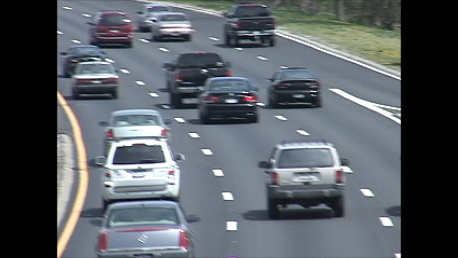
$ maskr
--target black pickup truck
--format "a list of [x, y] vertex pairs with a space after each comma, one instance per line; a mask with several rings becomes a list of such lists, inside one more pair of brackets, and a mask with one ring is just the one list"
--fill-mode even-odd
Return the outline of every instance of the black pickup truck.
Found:
[[231, 63], [223, 61], [222, 57], [218, 53], [208, 52], [197, 52], [193, 53], [180, 53], [172, 62], [163, 64], [166, 74], [166, 87], [168, 88], [170, 95], [170, 104], [176, 108], [180, 108], [184, 104], [197, 104], [199, 95], [201, 93], [206, 80], [211, 77], [217, 77], [232, 76], [232, 72], [228, 69]]
[[271, 16], [271, 12], [267, 6], [262, 4], [241, 4], [235, 6], [228, 12], [223, 13], [223, 15], [226, 19], [224, 26], [224, 34], [225, 44], [229, 46], [239, 46], [239, 40], [243, 40], [260, 41], [263, 45], [268, 41], [268, 46], [272, 47], [275, 46], [275, 32], [276, 22], [275, 18]]

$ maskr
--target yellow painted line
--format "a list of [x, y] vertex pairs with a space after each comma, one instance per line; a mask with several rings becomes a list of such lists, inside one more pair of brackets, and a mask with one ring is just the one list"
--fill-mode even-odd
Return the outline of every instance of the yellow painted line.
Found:
[[63, 230], [61, 234], [58, 239], [57, 252], [57, 258], [60, 258], [65, 249], [70, 238], [75, 228], [81, 213], [84, 202], [86, 197], [88, 185], [88, 177], [87, 162], [86, 151], [80, 127], [77, 119], [72, 110], [67, 103], [61, 94], [57, 92], [58, 101], [64, 110], [71, 124], [73, 132], [74, 137], [74, 141], [77, 149], [77, 162], [79, 170], [79, 181], [78, 188], [71, 212]]

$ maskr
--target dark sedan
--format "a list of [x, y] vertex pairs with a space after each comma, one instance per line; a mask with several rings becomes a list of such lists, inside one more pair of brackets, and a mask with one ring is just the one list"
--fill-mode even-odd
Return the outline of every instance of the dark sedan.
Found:
[[299, 67], [293, 67], [291, 68], [283, 68], [275, 72], [270, 80], [271, 84], [268, 91], [268, 101], [270, 106], [276, 108], [280, 105], [301, 104], [308, 104], [317, 107], [322, 107], [321, 89], [321, 85], [318, 79], [310, 69]]
[[102, 224], [102, 228], [99, 232], [98, 241], [96, 248], [98, 258], [121, 258], [134, 257], [138, 258], [169, 257], [181, 257], [192, 258], [195, 256], [194, 251], [194, 237], [195, 233], [189, 228], [188, 223], [199, 221], [201, 219], [196, 215], [186, 215], [179, 203], [170, 201], [135, 201], [131, 202], [121, 202], [110, 204], [106, 210]]
[[63, 66], [63, 73], [64, 77], [70, 77], [73, 73], [76, 66], [79, 62], [98, 61], [105, 61], [106, 53], [97, 46], [89, 45], [74, 45], [69, 47], [67, 51], [59, 53], [63, 56], [62, 68]]
[[244, 118], [253, 123], [257, 123], [259, 119], [257, 107], [258, 99], [256, 94], [257, 88], [253, 86], [249, 79], [241, 77], [216, 77], [207, 79], [202, 93], [199, 99], [199, 114], [200, 120], [204, 123], [209, 123], [214, 118], [218, 118], [222, 119], [227, 118]]

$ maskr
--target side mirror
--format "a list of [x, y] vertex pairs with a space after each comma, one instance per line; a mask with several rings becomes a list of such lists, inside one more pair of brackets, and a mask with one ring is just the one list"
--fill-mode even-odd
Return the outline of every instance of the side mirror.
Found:
[[267, 169], [272, 168], [272, 163], [268, 161], [260, 161], [258, 165], [259, 168], [263, 168]]
[[97, 123], [101, 126], [106, 127], [108, 126], [108, 122], [104, 121], [99, 121], [99, 123]]
[[344, 158], [341, 158], [340, 161], [342, 166], [348, 166], [349, 164], [349, 160]]
[[177, 153], [174, 158], [175, 161], [185, 161], [185, 156], [183, 154], [179, 153]]
[[105, 165], [106, 161], [106, 157], [104, 156], [97, 156], [95, 159], [95, 164], [100, 167], [103, 167]]
[[194, 214], [190, 214], [186, 216], [186, 219], [188, 223], [191, 223], [200, 221], [200, 217], [198, 215]]
[[141, 11], [137, 11], [137, 14], [143, 14], [143, 12]]

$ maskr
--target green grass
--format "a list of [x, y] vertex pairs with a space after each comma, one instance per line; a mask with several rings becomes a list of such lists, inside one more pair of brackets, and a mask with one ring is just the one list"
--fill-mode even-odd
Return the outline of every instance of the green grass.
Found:
[[[341, 22], [336, 19], [334, 14], [330, 13], [318, 13], [318, 15], [314, 16], [298, 11], [290, 7], [277, 7], [272, 10], [273, 14], [277, 19], [279, 28], [294, 34], [301, 35], [333, 48], [361, 57], [386, 66], [399, 71], [401, 68], [401, 52], [400, 48], [401, 34], [401, 29], [397, 28], [393, 31], [372, 26], [365, 26], [353, 23]], [[186, 4], [218, 11], [227, 11], [232, 7], [234, 3], [218, 0], [207, 1], [203, 0], [181, 0], [167, 1], [165, 2], [170, 2]]]

